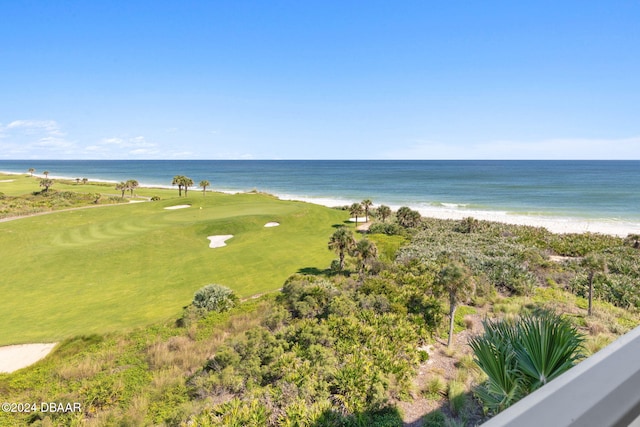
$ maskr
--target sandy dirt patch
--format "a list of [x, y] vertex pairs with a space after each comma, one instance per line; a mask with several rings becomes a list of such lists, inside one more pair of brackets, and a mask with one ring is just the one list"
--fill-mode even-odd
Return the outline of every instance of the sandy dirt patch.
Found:
[[206, 238], [210, 240], [209, 248], [213, 248], [222, 247], [226, 246], [226, 245], [225, 241], [233, 237], [233, 235], [218, 235], [216, 236], [209, 236]]
[[50, 353], [57, 343], [45, 343], [43, 344], [25, 344], [0, 347], [0, 372], [7, 373], [13, 372], [20, 369], [28, 366], [42, 359]]
[[14, 182], [14, 179], [7, 179], [3, 180], [0, 180], [0, 183], [5, 183]]
[[[358, 217], [357, 219], [357, 223], [364, 223], [368, 222], [368, 218], [364, 217]], [[356, 218], [350, 218], [349, 221], [352, 222], [356, 222]]]
[[276, 227], [280, 225], [278, 222], [269, 222], [265, 224], [264, 227]]
[[171, 210], [182, 209], [191, 207], [191, 205], [177, 205], [173, 206], [163, 208], [166, 210]]

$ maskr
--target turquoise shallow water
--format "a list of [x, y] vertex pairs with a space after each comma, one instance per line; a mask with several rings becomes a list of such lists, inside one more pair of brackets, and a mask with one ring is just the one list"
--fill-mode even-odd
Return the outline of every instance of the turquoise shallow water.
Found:
[[210, 180], [213, 189], [227, 191], [247, 191], [255, 189], [287, 198], [296, 198], [331, 205], [338, 205], [369, 198], [377, 204], [383, 203], [392, 206], [406, 205], [423, 210], [491, 211], [539, 217], [543, 216], [640, 222], [640, 161], [349, 161], [266, 161], [186, 160], [141, 161], [31, 160], [0, 160], [0, 171], [25, 172], [32, 167], [39, 173], [47, 169], [52, 176], [79, 177], [117, 181], [136, 179], [142, 184], [170, 186], [172, 177], [177, 174], [189, 176], [196, 183], [204, 179]]

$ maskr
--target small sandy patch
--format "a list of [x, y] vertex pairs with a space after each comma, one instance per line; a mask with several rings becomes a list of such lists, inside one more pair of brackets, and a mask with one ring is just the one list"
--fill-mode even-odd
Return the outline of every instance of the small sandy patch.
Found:
[[129, 203], [143, 203], [146, 201], [144, 200], [129, 200]]
[[46, 343], [42, 344], [25, 344], [0, 347], [0, 372], [5, 373], [10, 373], [30, 365], [42, 359], [50, 353], [57, 343]]
[[[368, 222], [368, 218], [364, 217], [358, 217], [357, 220], [358, 223], [364, 223]], [[356, 222], [356, 218], [350, 218], [349, 221], [352, 222]]]
[[264, 227], [276, 227], [280, 225], [278, 222], [269, 222], [265, 224]]
[[4, 180], [0, 180], [0, 183], [5, 183], [14, 182], [14, 180], [12, 179], [6, 179]]
[[191, 205], [177, 205], [173, 206], [163, 208], [166, 210], [171, 210], [182, 209], [191, 207]]
[[210, 240], [209, 248], [213, 248], [222, 247], [226, 246], [226, 245], [225, 241], [233, 237], [233, 235], [218, 235], [216, 236], [210, 236], [206, 238]]

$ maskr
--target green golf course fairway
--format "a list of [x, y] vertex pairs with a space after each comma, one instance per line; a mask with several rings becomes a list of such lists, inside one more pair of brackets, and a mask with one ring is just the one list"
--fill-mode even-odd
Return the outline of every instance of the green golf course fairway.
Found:
[[[279, 200], [270, 195], [252, 193], [231, 195], [190, 191], [188, 197], [177, 198], [177, 191], [157, 190], [164, 197], [162, 201], [113, 205], [58, 212], [0, 223], [0, 280], [1, 312], [0, 345], [21, 343], [57, 341], [75, 335], [124, 330], [179, 316], [183, 306], [189, 304], [195, 291], [207, 284], [218, 283], [233, 289], [241, 298], [279, 289], [287, 277], [299, 271], [327, 268], [335, 255], [326, 248], [334, 224], [342, 224], [349, 217], [347, 212], [301, 202]], [[225, 247], [209, 248], [208, 235], [233, 235]], [[188, 203], [190, 208], [169, 210], [163, 208]], [[281, 226], [265, 228], [266, 222], [278, 222]]]

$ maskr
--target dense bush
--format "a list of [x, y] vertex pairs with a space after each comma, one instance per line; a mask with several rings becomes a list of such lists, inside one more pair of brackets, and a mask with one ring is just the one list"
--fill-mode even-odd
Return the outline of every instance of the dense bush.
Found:
[[216, 284], [209, 284], [198, 290], [195, 294], [192, 302], [195, 307], [203, 309], [207, 311], [225, 311], [231, 308], [237, 302], [237, 298], [234, 294], [232, 290], [224, 286]]

